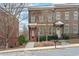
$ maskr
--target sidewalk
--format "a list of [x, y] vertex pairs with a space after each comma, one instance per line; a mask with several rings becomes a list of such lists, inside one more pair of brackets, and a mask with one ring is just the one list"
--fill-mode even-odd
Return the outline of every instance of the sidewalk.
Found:
[[68, 42], [64, 40], [60, 40], [59, 42], [61, 42], [61, 45], [69, 45], [69, 43]]
[[60, 48], [60, 49], [64, 48], [73, 47], [79, 47], [79, 44], [71, 44], [67, 45], [60, 45], [56, 46], [56, 48], [55, 47], [55, 46], [43, 47], [30, 48], [27, 48], [15, 49], [10, 50], [0, 51], [0, 53], [5, 53], [10, 52], [14, 52], [17, 51], [15, 52], [22, 51], [27, 51], [34, 50], [38, 50], [49, 49], [53, 49]]

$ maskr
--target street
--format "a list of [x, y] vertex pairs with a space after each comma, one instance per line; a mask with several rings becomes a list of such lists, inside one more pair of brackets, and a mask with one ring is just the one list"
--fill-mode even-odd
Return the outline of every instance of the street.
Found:
[[14, 52], [4, 53], [0, 53], [0, 56], [79, 56], [79, 47], [75, 47], [71, 48], [68, 48], [56, 49], [43, 50], [31, 51], [22, 51]]

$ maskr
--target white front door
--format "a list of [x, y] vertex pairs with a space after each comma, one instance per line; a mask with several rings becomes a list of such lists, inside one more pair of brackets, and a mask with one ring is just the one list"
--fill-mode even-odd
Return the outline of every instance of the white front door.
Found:
[[59, 39], [60, 37], [61, 39], [61, 28], [59, 27], [56, 28], [56, 33]]

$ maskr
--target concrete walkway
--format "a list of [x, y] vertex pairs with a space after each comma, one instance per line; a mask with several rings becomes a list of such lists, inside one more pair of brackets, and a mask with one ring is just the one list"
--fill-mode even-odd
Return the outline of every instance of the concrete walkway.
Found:
[[69, 43], [65, 40], [61, 40], [58, 42], [61, 42], [61, 45], [69, 45]]
[[34, 48], [34, 43], [36, 42], [28, 42], [25, 48]]

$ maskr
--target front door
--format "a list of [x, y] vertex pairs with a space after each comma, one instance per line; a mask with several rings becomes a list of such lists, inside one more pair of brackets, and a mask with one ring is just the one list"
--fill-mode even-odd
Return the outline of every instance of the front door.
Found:
[[31, 28], [30, 31], [30, 41], [36, 41], [36, 28]]
[[62, 32], [61, 28], [62, 29], [61, 27], [57, 27], [56, 30], [56, 36], [57, 34], [58, 38], [61, 38]]

